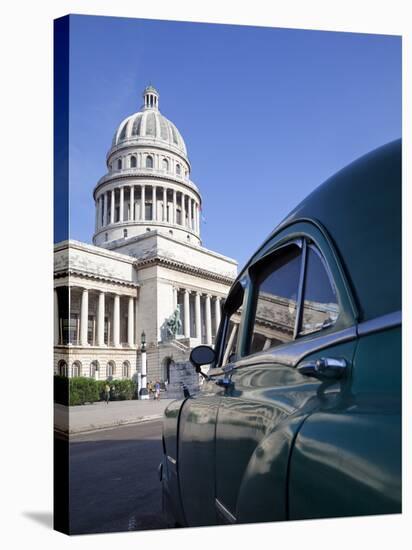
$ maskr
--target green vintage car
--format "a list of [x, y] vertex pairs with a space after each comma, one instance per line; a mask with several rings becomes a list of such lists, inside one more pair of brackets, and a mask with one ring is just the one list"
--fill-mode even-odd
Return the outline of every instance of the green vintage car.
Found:
[[252, 257], [234, 283], [225, 303], [214, 350], [204, 345], [192, 350], [191, 361], [199, 372], [202, 365], [210, 364], [199, 395], [172, 402], [164, 413], [163, 440], [164, 459], [160, 467], [164, 510], [171, 525], [194, 526], [394, 513], [401, 513], [401, 141], [392, 142], [370, 153], [341, 170], [312, 193], [288, 215]]

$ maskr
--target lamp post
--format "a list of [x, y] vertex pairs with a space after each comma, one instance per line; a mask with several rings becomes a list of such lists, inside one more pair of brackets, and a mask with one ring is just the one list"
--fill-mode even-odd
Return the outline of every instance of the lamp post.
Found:
[[141, 384], [139, 394], [140, 399], [149, 399], [149, 396], [147, 388], [147, 364], [146, 341], [146, 336], [144, 330], [141, 334]]

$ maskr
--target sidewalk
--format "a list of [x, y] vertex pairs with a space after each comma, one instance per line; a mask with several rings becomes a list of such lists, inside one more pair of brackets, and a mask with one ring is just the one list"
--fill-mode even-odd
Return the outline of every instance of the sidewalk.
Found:
[[142, 400], [110, 401], [109, 404], [102, 402], [86, 405], [68, 407], [55, 403], [55, 429], [62, 432], [72, 435], [78, 433], [113, 427], [162, 418], [165, 409], [172, 399], [162, 399], [158, 401], [154, 400]]

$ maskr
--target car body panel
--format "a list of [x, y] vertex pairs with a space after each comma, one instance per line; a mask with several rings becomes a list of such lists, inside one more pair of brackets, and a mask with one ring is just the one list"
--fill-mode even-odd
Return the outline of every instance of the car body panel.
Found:
[[289, 491], [290, 519], [298, 519], [355, 515], [401, 513], [401, 397], [400, 393], [401, 369], [401, 326], [360, 337], [354, 360], [352, 377], [339, 406], [332, 411], [319, 411], [309, 417], [298, 434], [292, 454]]
[[187, 400], [182, 409], [179, 439], [179, 479], [186, 524], [192, 526], [216, 525], [215, 502], [215, 436], [216, 418], [220, 401], [220, 388], [213, 382], [205, 382], [201, 394], [195, 398]]
[[[330, 381], [326, 384], [322, 381], [302, 375], [295, 366], [275, 362], [254, 365], [235, 370], [232, 376], [233, 385], [226, 393], [219, 408], [216, 432], [216, 498], [237, 521], [246, 522], [256, 521], [257, 513], [263, 522], [287, 519], [286, 494], [288, 459], [298, 429], [306, 416], [322, 407], [336, 406], [336, 400], [342, 389], [342, 382]], [[342, 344], [334, 345], [309, 355], [312, 360], [323, 356], [345, 358], [350, 365], [352, 361], [356, 340]], [[223, 523], [228, 519], [220, 514]], [[258, 501], [260, 512], [255, 508]], [[270, 507], [262, 505], [271, 502]]]

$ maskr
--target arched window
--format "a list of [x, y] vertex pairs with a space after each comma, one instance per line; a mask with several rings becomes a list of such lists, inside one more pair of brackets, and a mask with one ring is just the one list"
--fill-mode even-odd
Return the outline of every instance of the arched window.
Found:
[[58, 363], [58, 374], [61, 376], [67, 377], [68, 375], [68, 369], [67, 362], [63, 360], [60, 360]]
[[81, 376], [81, 364], [79, 361], [75, 361], [72, 365], [72, 369], [71, 376], [73, 377], [77, 377]]
[[162, 161], [162, 167], [164, 171], [168, 172], [169, 170], [169, 164], [168, 160], [164, 158]]
[[130, 364], [128, 361], [124, 361], [122, 365], [122, 378], [130, 378]]
[[117, 168], [118, 170], [122, 169], [122, 159], [119, 158], [117, 161]]
[[176, 174], [180, 175], [181, 173], [181, 168], [180, 164], [177, 164], [176, 167]]
[[153, 157], [150, 155], [149, 154], [146, 158], [146, 168], [153, 168]]
[[130, 166], [131, 168], [135, 168], [137, 165], [137, 161], [135, 156], [133, 154], [130, 159]]
[[115, 372], [115, 365], [114, 361], [110, 361], [107, 363], [106, 370], [106, 377], [108, 380], [112, 380]]
[[97, 360], [95, 360], [90, 363], [90, 370], [89, 372], [90, 378], [94, 378], [96, 379], [98, 378], [99, 364]]

